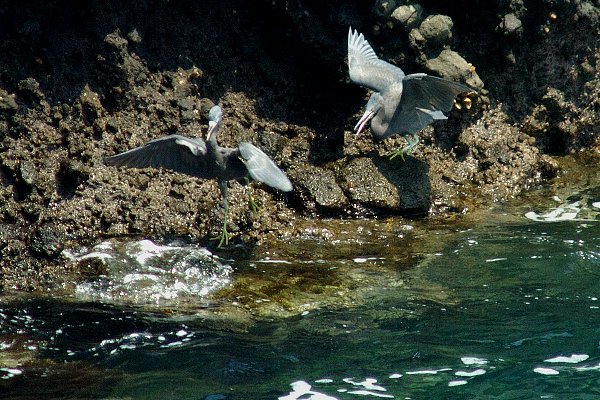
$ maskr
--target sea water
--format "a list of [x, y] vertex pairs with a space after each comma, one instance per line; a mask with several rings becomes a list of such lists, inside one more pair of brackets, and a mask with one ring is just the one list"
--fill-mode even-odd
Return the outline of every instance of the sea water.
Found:
[[[543, 206], [504, 210], [480, 223], [411, 229], [398, 220], [338, 222], [348, 234], [338, 241], [309, 237], [279, 244], [276, 251], [261, 248], [237, 258], [235, 248], [221, 256], [195, 246], [139, 241], [123, 244], [102, 243], [95, 249], [70, 253], [78, 261], [93, 253], [107, 264], [108, 275], [78, 284], [73, 294], [65, 298], [5, 296], [0, 307], [0, 397], [14, 399], [91, 398], [114, 399], [393, 399], [533, 399], [600, 399], [600, 198], [579, 198], [550, 200]], [[310, 279], [326, 282], [321, 286], [307, 283]], [[189, 307], [194, 298], [202, 307]], [[234, 291], [224, 296], [217, 295], [224, 290]], [[304, 307], [293, 306], [296, 297]], [[242, 283], [253, 282], [252, 291]]]

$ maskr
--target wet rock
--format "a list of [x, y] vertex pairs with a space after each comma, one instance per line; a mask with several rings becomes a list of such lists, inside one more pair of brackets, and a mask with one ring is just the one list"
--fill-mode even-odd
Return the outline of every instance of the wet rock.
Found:
[[113, 87], [114, 94], [118, 97], [124, 96], [123, 89], [136, 83], [146, 81], [148, 72], [147, 68], [137, 55], [130, 53], [128, 47], [128, 41], [122, 37], [119, 30], [115, 31], [105, 36], [104, 41], [104, 45], [102, 53], [99, 57], [100, 64], [106, 72], [108, 80], [106, 83]]
[[296, 191], [303, 193], [303, 197], [309, 200], [304, 202], [306, 206], [310, 202], [314, 202], [317, 208], [310, 211], [315, 211], [319, 208], [333, 210], [338, 210], [342, 209], [348, 205], [348, 200], [337, 183], [334, 173], [329, 170], [309, 165], [302, 168], [297, 168], [288, 172], [289, 176], [293, 180]]
[[352, 160], [339, 169], [340, 177], [343, 181], [342, 187], [352, 201], [381, 210], [382, 212], [395, 214], [422, 213], [428, 211], [430, 198], [430, 186], [427, 174], [427, 165], [423, 162], [411, 157], [407, 158], [406, 162], [399, 160], [390, 160], [386, 157], [360, 157]]
[[416, 27], [420, 24], [422, 19], [423, 9], [421, 5], [417, 3], [406, 5], [399, 6], [392, 12], [391, 17], [392, 20], [398, 22], [406, 31], [410, 31], [412, 29]]
[[566, 100], [565, 93], [555, 88], [548, 88], [545, 95], [541, 98], [541, 104], [536, 105], [526, 119], [523, 128], [526, 133], [536, 138], [538, 146], [542, 148], [546, 151], [553, 154], [563, 154], [567, 153], [569, 148], [573, 146], [577, 138], [578, 127], [576, 122], [572, 120], [571, 115], [578, 113], [578, 108], [571, 102]]
[[477, 90], [483, 89], [483, 83], [476, 72], [473, 69], [471, 64], [469, 63], [455, 51], [448, 49], [444, 49], [437, 57], [427, 60], [425, 64], [426, 68], [434, 74], [447, 79], [455, 81], [464, 82], [469, 86]]
[[577, 21], [584, 19], [588, 20], [595, 25], [600, 19], [600, 8], [592, 2], [586, 1], [578, 1], [573, 3], [577, 4], [576, 5], [576, 12], [573, 18], [576, 22]]
[[126, 52], [127, 48], [127, 40], [121, 37], [120, 32], [117, 30], [105, 36], [104, 43], [109, 46], [117, 50], [119, 53]]
[[430, 16], [423, 20], [418, 28], [412, 29], [409, 33], [409, 42], [414, 51], [420, 54], [427, 54], [433, 52], [439, 52], [441, 49], [448, 48], [452, 37], [452, 31], [453, 23], [450, 17], [443, 15], [433, 15], [435, 16]]
[[514, 188], [518, 186], [527, 187], [535, 183], [542, 173], [547, 173], [550, 168], [549, 164], [541, 159], [539, 150], [531, 144], [531, 138], [527, 135], [523, 135], [516, 127], [506, 125], [507, 115], [497, 108], [485, 112], [483, 118], [486, 123], [473, 125], [463, 131], [457, 139], [457, 149], [463, 147], [462, 163], [471, 167], [465, 170], [462, 180], [464, 184], [470, 181], [476, 185], [479, 193], [478, 198], [468, 195], [476, 205], [483, 199], [504, 200], [514, 197], [517, 193]]
[[50, 223], [45, 223], [34, 230], [33, 234], [31, 236], [29, 244], [29, 248], [32, 253], [37, 256], [53, 259], [59, 256], [64, 247], [65, 240], [65, 236], [64, 234], [57, 225]]
[[[547, 7], [531, 7], [522, 0], [471, 5], [469, 19], [458, 16], [465, 11], [428, 1], [434, 15], [424, 22], [425, 13], [417, 2], [377, 0], [374, 8], [356, 3], [313, 5], [309, 2], [237, 2], [234, 14], [229, 2], [216, 2], [208, 8], [198, 2], [156, 2], [149, 14], [141, 8], [103, 6], [66, 8], [53, 1], [41, 8], [23, 8], [15, 2], [4, 2], [0, 10], [6, 21], [4, 48], [11, 57], [0, 58], [3, 91], [17, 98], [0, 100], [0, 222], [24, 232], [1, 243], [5, 278], [20, 287], [39, 287], [39, 276], [61, 279], [59, 263], [45, 258], [54, 252], [41, 245], [35, 258], [27, 248], [30, 227], [41, 220], [56, 223], [73, 238], [90, 241], [105, 235], [141, 234], [151, 237], [178, 234], [202, 242], [222, 222], [217, 184], [154, 170], [127, 171], [102, 167], [101, 157], [132, 148], [169, 132], [195, 136], [206, 130], [206, 114], [215, 101], [223, 105], [228, 117], [223, 136], [224, 144], [234, 145], [245, 139], [260, 146], [293, 176], [296, 191], [284, 197], [269, 189], [256, 191], [257, 200], [269, 210], [253, 220], [242, 201], [247, 197], [239, 185], [231, 184], [231, 220], [253, 239], [286, 228], [293, 236], [305, 204], [318, 215], [347, 215], [341, 204], [358, 205], [356, 215], [436, 210], [459, 212], [473, 209], [473, 203], [509, 198], [553, 175], [554, 167], [540, 152], [565, 152], [599, 143], [598, 134], [600, 101], [596, 7], [591, 1], [566, 2], [555, 10], [558, 18], [548, 33], [517, 41], [497, 31], [500, 16], [507, 16], [502, 29], [513, 30], [518, 18], [524, 32], [536, 32], [547, 17]], [[465, 55], [477, 55], [477, 69], [492, 88], [492, 104], [501, 104], [507, 115], [496, 111], [449, 119], [419, 133], [423, 141], [405, 163], [391, 163], [381, 156], [404, 145], [402, 137], [374, 143], [371, 137], [347, 138], [364, 107], [363, 90], [348, 83], [344, 42], [348, 24], [368, 34], [378, 26], [377, 44], [387, 61], [463, 82], [478, 90], [484, 85]], [[229, 27], [266, 22], [268, 27], [247, 33]], [[400, 25], [416, 34], [411, 54], [405, 31], [393, 27]], [[79, 24], [82, 13], [96, 16], [92, 24]], [[121, 21], [134, 21], [143, 41], [132, 29]], [[60, 13], [64, 25], [46, 17]], [[19, 30], [24, 21], [36, 21], [32, 27]], [[34, 106], [47, 101], [48, 110]], [[124, 38], [116, 27], [130, 33]], [[209, 24], [217, 19], [227, 24]]]
[[575, 108], [575, 106], [566, 101], [564, 92], [550, 86], [542, 98], [542, 103], [548, 112], [550, 113], [550, 117], [556, 120], [560, 118], [564, 115], [565, 111], [571, 110]]

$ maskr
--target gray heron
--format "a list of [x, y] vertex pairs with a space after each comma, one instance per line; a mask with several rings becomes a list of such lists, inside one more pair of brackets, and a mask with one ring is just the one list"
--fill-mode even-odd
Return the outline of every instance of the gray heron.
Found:
[[391, 158], [400, 155], [404, 160], [404, 154], [409, 154], [419, 141], [418, 132], [436, 120], [448, 119], [444, 113], [451, 110], [455, 99], [459, 94], [473, 92], [469, 87], [459, 83], [421, 73], [405, 75], [400, 68], [378, 58], [373, 49], [363, 35], [350, 28], [348, 35], [348, 56], [349, 76], [352, 81], [373, 91], [368, 102], [364, 113], [354, 128], [357, 133], [362, 132], [370, 120], [372, 134], [379, 139], [384, 139], [396, 134], [407, 137], [407, 146], [394, 153]]
[[214, 239], [219, 240], [218, 248], [229, 243], [229, 234], [227, 230], [228, 206], [228, 188], [227, 184], [228, 180], [252, 179], [284, 192], [292, 191], [292, 184], [283, 171], [260, 149], [248, 142], [239, 143], [238, 148], [229, 148], [221, 147], [217, 142], [217, 136], [222, 120], [223, 113], [219, 106], [214, 106], [208, 111], [209, 126], [206, 141], [200, 138], [191, 138], [175, 134], [158, 138], [148, 142], [144, 145], [104, 159], [106, 165], [139, 168], [162, 168], [204, 179], [214, 179], [218, 181], [223, 200], [224, 212], [224, 219], [221, 234]]

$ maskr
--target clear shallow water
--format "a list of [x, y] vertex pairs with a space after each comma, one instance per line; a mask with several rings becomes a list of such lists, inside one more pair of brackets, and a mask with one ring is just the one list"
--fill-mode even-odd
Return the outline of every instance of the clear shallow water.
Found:
[[[406, 227], [395, 227], [396, 221], [382, 221], [388, 240], [380, 241], [381, 231], [365, 229], [360, 222], [345, 223], [344, 229], [360, 233], [336, 243], [305, 239], [235, 259], [230, 251], [227, 262], [208, 256], [216, 276], [230, 280], [255, 270], [276, 280], [294, 273], [299, 286], [306, 271], [354, 276], [344, 292], [361, 292], [349, 302], [327, 302], [285, 318], [264, 317], [255, 309], [253, 322], [242, 326], [204, 314], [163, 312], [130, 302], [102, 303], [93, 298], [56, 299], [6, 298], [0, 307], [0, 395], [11, 399], [48, 398], [167, 399], [395, 399], [468, 398], [519, 399], [541, 398], [597, 399], [600, 395], [600, 228], [593, 202], [566, 207], [567, 213], [579, 206], [574, 216], [547, 221], [546, 215], [562, 216], [564, 212], [551, 213], [564, 202], [536, 210], [537, 217], [519, 211], [513, 217], [468, 228], [415, 229], [410, 241], [404, 238]], [[280, 292], [262, 292], [263, 301], [275, 301]], [[230, 263], [236, 272], [220, 275]], [[409, 246], [415, 251], [404, 257]]]

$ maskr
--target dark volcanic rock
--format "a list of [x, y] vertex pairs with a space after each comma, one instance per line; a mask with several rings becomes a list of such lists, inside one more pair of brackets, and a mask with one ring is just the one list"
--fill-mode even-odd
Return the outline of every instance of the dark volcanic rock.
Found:
[[[555, 175], [557, 166], [547, 154], [562, 154], [599, 145], [600, 82], [598, 41], [599, 7], [592, 1], [526, 2], [519, 0], [486, 2], [378, 1], [373, 5], [362, 2], [270, 1], [134, 2], [118, 7], [103, 1], [79, 2], [57, 1], [3, 2], [0, 8], [0, 240], [2, 285], [31, 289], [69, 278], [69, 270], [60, 253], [65, 242], [90, 242], [109, 235], [184, 236], [205, 242], [221, 226], [221, 199], [216, 183], [164, 171], [119, 169], [103, 166], [102, 158], [140, 145], [153, 138], [174, 133], [196, 137], [206, 133], [206, 113], [215, 102], [221, 104], [226, 114], [220, 142], [228, 147], [247, 140], [263, 148], [290, 176], [297, 191], [285, 196], [259, 185], [252, 193], [263, 210], [254, 216], [247, 209], [245, 188], [235, 182], [230, 183], [231, 229], [248, 242], [260, 239], [266, 233], [295, 234], [294, 221], [304, 213], [331, 216], [463, 212], [479, 205], [509, 198]], [[405, 144], [399, 136], [375, 143], [368, 133], [358, 136], [349, 133], [364, 108], [368, 92], [347, 80], [346, 39], [349, 25], [364, 33], [378, 55], [409, 73], [424, 72], [464, 82], [479, 92], [450, 113], [448, 121], [437, 123], [419, 133], [423, 140], [406, 162], [388, 160], [386, 155]]]
[[48, 224], [44, 224], [36, 228], [31, 236], [29, 244], [29, 248], [34, 255], [48, 258], [49, 259], [53, 259], [57, 258], [64, 247], [65, 241], [65, 237], [60, 227], [52, 223]]
[[[311, 211], [328, 210], [332, 211], [336, 210], [339, 212], [348, 206], [348, 200], [336, 181], [335, 174], [330, 170], [309, 165], [289, 171], [290, 178], [294, 181], [295, 187], [295, 191], [300, 193], [302, 197], [304, 206]], [[310, 205], [314, 202], [314, 206]]]
[[343, 188], [353, 202], [368, 206], [389, 214], [425, 214], [430, 206], [431, 189], [427, 172], [427, 164], [420, 160], [410, 157], [403, 161], [399, 159], [391, 160], [387, 157], [361, 157], [352, 159], [339, 168], [340, 179], [343, 183]]

